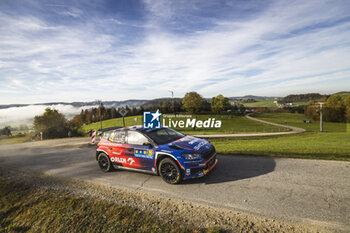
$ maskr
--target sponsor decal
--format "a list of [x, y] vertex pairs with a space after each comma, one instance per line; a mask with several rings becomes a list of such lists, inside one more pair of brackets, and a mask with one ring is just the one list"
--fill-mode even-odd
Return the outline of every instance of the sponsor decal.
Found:
[[103, 142], [98, 144], [101, 146], [115, 146], [115, 144], [113, 143]]
[[200, 142], [200, 143], [193, 147], [194, 149], [198, 151], [199, 150], [204, 146], [210, 143], [208, 143], [208, 142], [203, 140], [203, 141]]
[[115, 136], [115, 132], [113, 132], [112, 134], [111, 132], [109, 139], [107, 140], [112, 141], [113, 141]]
[[193, 147], [196, 150], [200, 150], [203, 146], [207, 149], [211, 148], [210, 147], [209, 142], [200, 138], [196, 138], [191, 136], [187, 136], [181, 139], [180, 140], [180, 141], [188, 143], [189, 145], [198, 144]]
[[131, 165], [136, 162], [131, 158], [128, 158], [127, 162]]
[[153, 150], [147, 150], [135, 149], [134, 152], [134, 156], [136, 157], [145, 158], [152, 159], [153, 157]]
[[[191, 145], [197, 142], [201, 141], [203, 140], [199, 138], [195, 138], [192, 137], [188, 139], [192, 139], [187, 143]], [[185, 138], [184, 140], [186, 140]]]
[[190, 176], [191, 172], [191, 170], [190, 169], [186, 169], [186, 176]]
[[150, 112], [152, 111], [144, 112], [143, 117], [143, 127], [146, 128], [154, 129], [161, 128], [161, 117], [160, 119], [161, 114], [158, 109], [156, 112]]
[[126, 159], [126, 158], [115, 157], [111, 157], [111, 162], [121, 163], [126, 164], [133, 165], [131, 164], [135, 163], [134, 159], [130, 158]]

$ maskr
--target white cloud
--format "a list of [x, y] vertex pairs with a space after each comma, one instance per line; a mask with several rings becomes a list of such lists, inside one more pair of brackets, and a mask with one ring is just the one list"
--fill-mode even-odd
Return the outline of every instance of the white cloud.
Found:
[[44, 114], [45, 109], [49, 107], [57, 110], [63, 114], [69, 119], [75, 115], [80, 113], [82, 109], [87, 109], [98, 106], [89, 106], [75, 107], [71, 105], [56, 104], [54, 105], [32, 105], [20, 107], [12, 107], [5, 109], [0, 109], [0, 127], [7, 126], [5, 125], [10, 125], [14, 126], [22, 124], [32, 124], [35, 116]]
[[[30, 16], [16, 17], [0, 13], [0, 21], [5, 22], [6, 27], [0, 28], [0, 103], [27, 103], [56, 101], [93, 100], [99, 98], [106, 100], [118, 100], [134, 98], [155, 98], [169, 95], [168, 90], [174, 90], [176, 96], [183, 96], [186, 92], [195, 90], [208, 97], [220, 93], [230, 96], [250, 94], [273, 95], [282, 95], [302, 90], [314, 92], [332, 92], [341, 88], [349, 90], [350, 82], [337, 83], [337, 78], [331, 86], [332, 75], [320, 84], [316, 79], [305, 78], [308, 88], [300, 81], [292, 81], [299, 77], [318, 75], [329, 72], [336, 73], [350, 68], [350, 22], [332, 23], [348, 16], [349, 9], [343, 2], [313, 1], [277, 1], [269, 5], [268, 8], [242, 20], [226, 18], [208, 19], [210, 26], [183, 32], [174, 31], [164, 25], [176, 23], [184, 16], [182, 23], [186, 24], [191, 11], [200, 12], [200, 5], [186, 1], [177, 2], [147, 0], [145, 4], [149, 14], [146, 22], [139, 22], [140, 30], [129, 24], [133, 32], [138, 32], [144, 36], [136, 39], [124, 28], [129, 26], [121, 19], [95, 17], [83, 22], [62, 25], [50, 23], [38, 16]], [[78, 8], [61, 7], [60, 12], [69, 9], [70, 16], [78, 18], [85, 13]], [[346, 71], [342, 76], [344, 80], [349, 75]]]

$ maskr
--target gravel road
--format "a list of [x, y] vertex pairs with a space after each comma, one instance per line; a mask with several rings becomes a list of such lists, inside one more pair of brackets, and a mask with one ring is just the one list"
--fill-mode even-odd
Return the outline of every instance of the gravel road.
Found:
[[187, 181], [179, 185], [169, 185], [162, 181], [158, 176], [134, 172], [118, 171], [107, 173], [101, 172], [95, 159], [95, 148], [79, 147], [83, 139], [68, 140], [63, 140], [0, 146], [0, 168], [11, 167], [25, 170], [38, 172], [59, 177], [76, 178], [89, 182], [127, 189], [180, 200], [184, 200], [232, 210], [239, 211], [281, 221], [304, 223], [323, 227], [336, 231], [350, 231], [350, 162], [344, 162], [289, 159], [277, 159], [258, 157], [228, 156], [218, 156], [219, 162], [216, 168], [204, 178]]

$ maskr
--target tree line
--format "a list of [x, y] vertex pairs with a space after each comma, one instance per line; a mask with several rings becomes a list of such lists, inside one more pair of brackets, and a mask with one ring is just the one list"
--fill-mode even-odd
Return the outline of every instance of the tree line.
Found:
[[[126, 105], [124, 109], [128, 111], [127, 115], [129, 116], [142, 115], [144, 111], [156, 111], [157, 109], [164, 114], [185, 112], [193, 114], [200, 114], [204, 113], [217, 114], [227, 113], [234, 114], [244, 114], [244, 109], [243, 105], [231, 105], [228, 98], [227, 98], [222, 95], [217, 96], [208, 101], [196, 92], [188, 92], [183, 98], [165, 99], [156, 99], [144, 104], [137, 108], [135, 107], [130, 108]], [[105, 120], [121, 117], [119, 112], [122, 108], [105, 107], [102, 103], [99, 107], [82, 110], [80, 114], [76, 115], [72, 120], [74, 125], [79, 126]]]
[[[323, 118], [325, 121], [334, 122], [350, 122], [350, 95], [345, 98], [345, 99], [340, 95], [335, 94], [337, 95], [331, 95], [326, 101], [323, 110]], [[311, 101], [305, 110], [305, 115], [310, 118], [314, 120], [319, 120], [320, 116], [320, 105], [317, 103], [320, 101]]]
[[326, 101], [329, 96], [330, 95], [322, 95], [318, 93], [310, 93], [306, 94], [302, 94], [294, 95], [296, 94], [289, 95], [285, 97], [280, 99], [278, 102], [281, 103], [302, 102], [317, 101]]
[[[82, 125], [115, 118], [121, 116], [119, 112], [121, 108], [106, 107], [102, 104], [98, 107], [82, 110], [80, 114], [74, 116], [72, 120], [67, 120], [64, 115], [55, 109], [47, 108], [43, 114], [34, 117], [34, 129], [37, 137], [50, 138], [58, 138], [70, 136], [80, 136], [80, 132], [79, 129]], [[244, 109], [243, 105], [231, 105], [228, 98], [221, 95], [214, 97], [210, 100], [206, 100], [202, 96], [195, 92], [189, 92], [183, 98], [165, 99], [161, 99], [153, 100], [137, 108], [135, 107], [130, 108], [126, 105], [124, 109], [128, 111], [127, 116], [142, 115], [144, 111], [155, 111], [158, 109], [164, 114], [186, 112], [192, 114], [210, 113], [211, 114], [232, 114], [239, 115], [244, 113]]]

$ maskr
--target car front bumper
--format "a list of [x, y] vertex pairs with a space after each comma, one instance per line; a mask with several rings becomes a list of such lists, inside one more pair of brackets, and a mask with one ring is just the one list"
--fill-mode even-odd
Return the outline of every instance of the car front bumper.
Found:
[[204, 176], [214, 168], [218, 162], [218, 159], [216, 158], [216, 154], [213, 156], [204, 164], [204, 166], [197, 167], [185, 168], [185, 171], [184, 180], [195, 178], [203, 177]]

